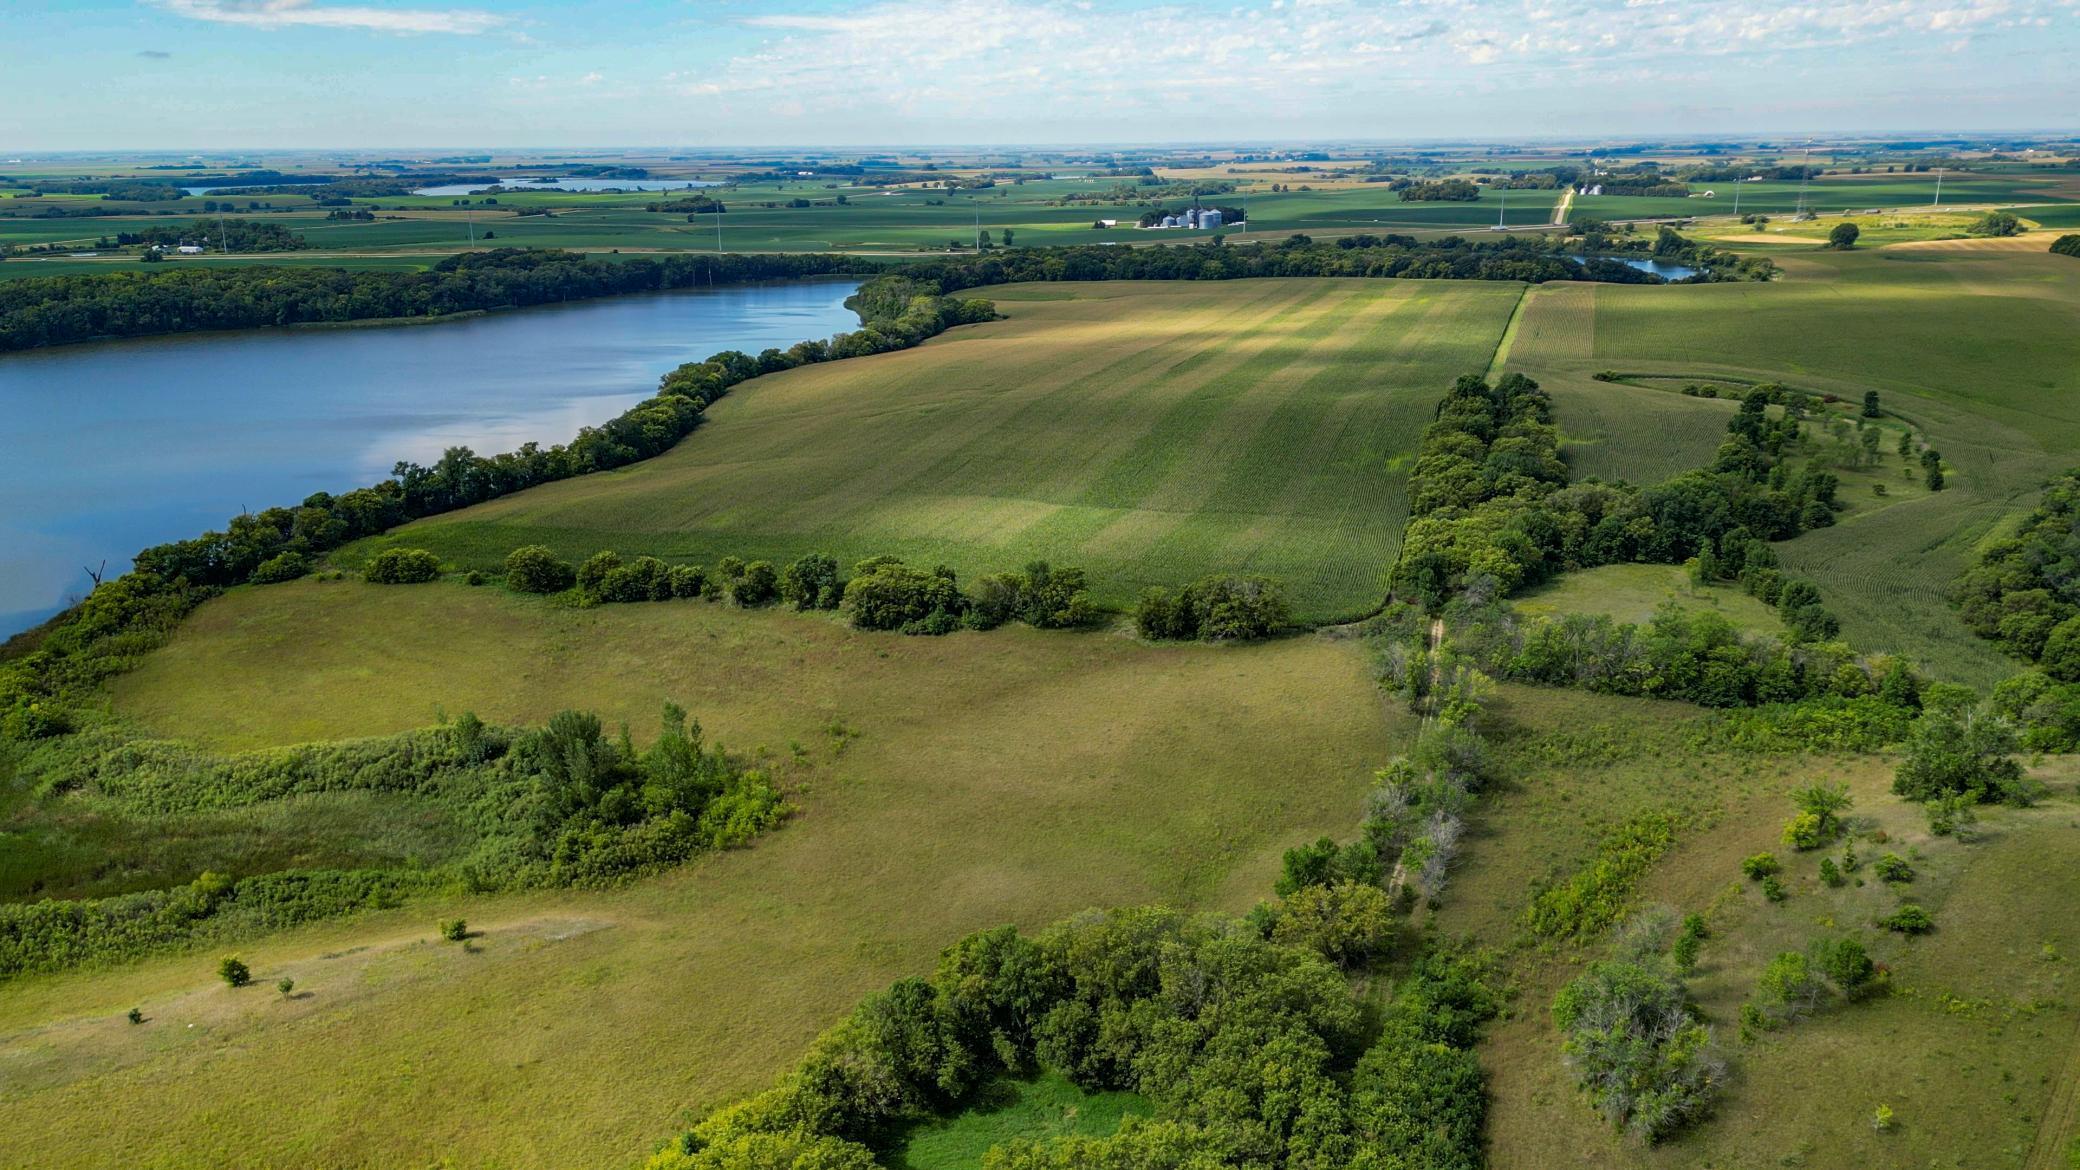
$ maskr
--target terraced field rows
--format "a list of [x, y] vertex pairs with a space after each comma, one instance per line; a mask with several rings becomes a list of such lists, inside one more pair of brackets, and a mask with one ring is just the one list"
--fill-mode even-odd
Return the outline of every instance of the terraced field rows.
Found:
[[388, 541], [431, 548], [460, 564], [491, 566], [517, 545], [540, 541], [576, 558], [605, 547], [704, 563], [726, 554], [781, 560], [819, 550], [847, 559], [886, 552], [975, 573], [1014, 567], [1033, 557], [1089, 568], [1101, 600], [1125, 605], [1147, 584], [1177, 584], [1214, 571], [1258, 571], [1287, 580], [1301, 615], [1320, 619], [1359, 612], [1378, 599], [1406, 517], [1400, 458], [1410, 453], [1442, 387], [1460, 373], [1485, 369], [1521, 285], [1285, 279], [1191, 284], [1111, 284], [1015, 287], [994, 292], [1009, 320], [962, 331], [915, 351], [797, 370], [749, 385], [713, 408], [709, 425], [668, 455], [627, 471], [563, 483], [402, 530]]

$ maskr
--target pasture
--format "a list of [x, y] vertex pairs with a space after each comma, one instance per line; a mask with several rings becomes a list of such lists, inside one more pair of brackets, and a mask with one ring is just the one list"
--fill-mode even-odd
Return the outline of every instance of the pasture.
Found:
[[[578, 705], [647, 729], [662, 699], [675, 697], [736, 752], [789, 759], [799, 816], [756, 844], [623, 889], [457, 898], [271, 937], [241, 949], [263, 986], [232, 993], [213, 980], [214, 951], [11, 985], [0, 999], [0, 1053], [10, 1085], [0, 1164], [125, 1161], [139, 1167], [243, 1164], [625, 1166], [706, 1108], [760, 1086], [864, 992], [930, 966], [939, 949], [966, 932], [1007, 921], [1036, 926], [1086, 907], [1154, 902], [1242, 911], [1267, 893], [1285, 847], [1353, 824], [1372, 769], [1392, 754], [1414, 720], [1382, 709], [1357, 642], [1306, 637], [1244, 647], [1151, 646], [1115, 636], [1007, 630], [930, 639], [856, 633], [826, 616], [740, 611], [694, 602], [570, 611], [455, 583], [408, 588], [309, 583], [237, 591], [207, 606], [115, 696], [116, 709], [150, 726], [234, 747], [425, 725], [441, 710], [515, 722]], [[480, 934], [467, 948], [431, 941], [435, 919], [463, 915]], [[286, 974], [309, 996], [285, 1001], [265, 986]], [[149, 1019], [140, 1029], [121, 1018], [135, 1004]]]
[[1458, 374], [1485, 370], [1522, 286], [1471, 282], [1272, 280], [1168, 284], [1104, 283], [989, 289], [1007, 320], [959, 330], [915, 350], [794, 370], [745, 385], [710, 409], [707, 425], [666, 455], [611, 474], [587, 476], [398, 529], [344, 553], [349, 560], [383, 545], [425, 546], [458, 565], [495, 569], [513, 547], [541, 542], [574, 559], [605, 548], [711, 565], [724, 554], [783, 563], [808, 552], [828, 552], [845, 564], [878, 553], [952, 566], [967, 578], [1040, 559], [1087, 568], [1099, 602], [1124, 608], [1148, 585], [1178, 585], [1213, 572], [1256, 572], [1284, 580], [1301, 619], [1322, 620], [1363, 613], [1379, 602], [1405, 519], [1405, 462], [1441, 391]]

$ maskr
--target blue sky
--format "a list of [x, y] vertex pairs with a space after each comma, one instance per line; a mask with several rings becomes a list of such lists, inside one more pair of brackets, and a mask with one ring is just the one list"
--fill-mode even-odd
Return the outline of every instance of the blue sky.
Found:
[[0, 106], [0, 151], [135, 148], [520, 146], [1121, 142], [1772, 133], [1811, 131], [2072, 128], [2080, 103], [2080, 0], [1842, 0], [1832, 3], [1670, 0], [1232, 0], [1190, 4], [1104, 0], [578, 0], [0, 0], [7, 96]]

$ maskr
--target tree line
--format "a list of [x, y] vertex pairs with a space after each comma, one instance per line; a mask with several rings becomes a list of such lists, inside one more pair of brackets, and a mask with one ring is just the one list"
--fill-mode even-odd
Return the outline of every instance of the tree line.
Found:
[[[1332, 244], [1297, 235], [1279, 243], [1259, 242], [1236, 246], [1214, 241], [1191, 246], [1129, 248], [1095, 245], [1003, 251], [980, 257], [924, 260], [905, 267], [905, 274], [943, 294], [990, 284], [1018, 282], [1122, 280], [1194, 280], [1334, 276], [1381, 278], [1549, 281], [1562, 280], [1664, 284], [1664, 279], [1613, 261], [1581, 260], [1566, 254], [1566, 241], [1525, 235], [1478, 241], [1455, 236], [1421, 241], [1403, 234], [1347, 236]], [[1672, 232], [1684, 249], [1668, 256], [1701, 269], [1693, 281], [1768, 280], [1775, 268], [1766, 258], [1749, 264], [1732, 254], [1694, 243]]]
[[[169, 272], [124, 272], [34, 277], [0, 283], [0, 352], [99, 339], [193, 331], [394, 318], [418, 318], [695, 286], [873, 270], [874, 264], [832, 255], [687, 255], [615, 261], [550, 249], [499, 249], [451, 255], [425, 271], [361, 270], [322, 268], [184, 268]], [[137, 233], [140, 240], [154, 232], [185, 237], [183, 229], [153, 229]]]

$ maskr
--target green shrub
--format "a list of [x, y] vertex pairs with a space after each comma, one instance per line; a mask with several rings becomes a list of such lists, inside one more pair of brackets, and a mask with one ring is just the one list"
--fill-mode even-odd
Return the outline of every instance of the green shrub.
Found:
[[778, 575], [772, 564], [763, 560], [746, 564], [742, 573], [732, 578], [724, 588], [731, 602], [742, 607], [751, 608], [769, 604], [779, 596]]
[[2051, 245], [2049, 250], [2053, 253], [2071, 256], [2080, 257], [2080, 234], [2069, 233], [2059, 236]]
[[1787, 899], [1788, 894], [1775, 872], [1762, 877], [1760, 881], [1760, 890], [1764, 897], [1772, 903], [1781, 903]]
[[1898, 884], [1911, 883], [1915, 878], [1915, 871], [1905, 859], [1893, 853], [1887, 853], [1874, 863], [1874, 871], [1881, 880], [1889, 884]]
[[1832, 858], [1822, 858], [1819, 864], [1818, 872], [1823, 883], [1830, 887], [1839, 888], [1845, 884], [1846, 879], [1841, 870]]
[[1926, 910], [1917, 904], [1907, 903], [1899, 907], [1894, 913], [1879, 920], [1877, 924], [1886, 929], [1899, 933], [1913, 935], [1926, 934], [1934, 929], [1934, 920]]
[[363, 570], [363, 579], [369, 583], [389, 584], [421, 583], [433, 580], [440, 575], [440, 561], [433, 553], [423, 549], [394, 548], [381, 551], [369, 559]]
[[1822, 820], [1819, 816], [1809, 813], [1801, 813], [1794, 816], [1786, 825], [1782, 835], [1783, 843], [1801, 851], [1819, 848], [1831, 838], [1825, 833]]
[[1742, 861], [1741, 868], [1744, 875], [1751, 880], [1759, 881], [1764, 878], [1781, 872], [1782, 866], [1775, 854], [1766, 852], [1750, 856]]
[[1939, 837], [1954, 836], [1967, 841], [1974, 834], [1977, 821], [1974, 799], [1966, 794], [1952, 794], [1930, 800], [1925, 807], [1931, 834]]
[[1767, 965], [1759, 978], [1754, 1001], [1769, 1028], [1780, 1027], [1804, 1017], [1817, 1009], [1825, 996], [1826, 987], [1806, 954], [1792, 951], [1780, 953]]
[[551, 550], [541, 545], [529, 545], [514, 549], [503, 562], [507, 587], [520, 592], [535, 594], [550, 594], [569, 589], [576, 581], [576, 570], [569, 563], [557, 558]]
[[253, 584], [269, 584], [286, 582], [308, 575], [310, 568], [309, 560], [304, 554], [293, 551], [285, 551], [259, 564], [253, 571], [249, 579]]
[[1671, 958], [1678, 972], [1687, 974], [1694, 969], [1703, 941], [1709, 936], [1705, 916], [1694, 912], [1686, 915], [1682, 921], [1681, 929], [1671, 948]]
[[250, 984], [252, 978], [249, 966], [236, 956], [226, 956], [220, 960], [217, 970], [220, 979], [230, 987], [240, 988]]
[[467, 920], [460, 918], [442, 920], [439, 924], [439, 932], [442, 939], [449, 941], [464, 941], [468, 936]]
[[799, 611], [837, 609], [842, 599], [842, 589], [837, 562], [832, 557], [811, 553], [792, 562], [781, 572], [779, 580], [779, 596]]
[[285, 997], [289, 996], [293, 993], [295, 986], [295, 980], [289, 977], [285, 977], [277, 981], [276, 985], [279, 993]]
[[132, 1007], [126, 1014], [126, 1018], [130, 1024], [135, 1025], [141, 1024], [145, 1018], [140, 1007]]
[[1853, 938], [1844, 938], [1830, 942], [1823, 941], [1815, 944], [1814, 952], [1818, 969], [1847, 999], [1859, 999], [1870, 991], [1878, 978], [1878, 968], [1861, 942]]
[[1967, 229], [1968, 234], [1981, 237], [2010, 237], [2020, 234], [2022, 227], [2020, 219], [2012, 212], [2000, 210], [1993, 210], [1985, 213], [1972, 223]]
[[1394, 916], [1387, 894], [1376, 885], [1352, 882], [1305, 886], [1285, 899], [1274, 920], [1269, 937], [1278, 944], [1308, 948], [1344, 968], [1359, 966], [1386, 949], [1394, 936]]
[[1290, 609], [1281, 584], [1267, 577], [1214, 575], [1203, 578], [1175, 594], [1156, 586], [1145, 590], [1134, 614], [1136, 627], [1146, 637], [1157, 639], [1220, 641], [1259, 639], [1290, 626]]

